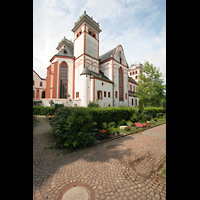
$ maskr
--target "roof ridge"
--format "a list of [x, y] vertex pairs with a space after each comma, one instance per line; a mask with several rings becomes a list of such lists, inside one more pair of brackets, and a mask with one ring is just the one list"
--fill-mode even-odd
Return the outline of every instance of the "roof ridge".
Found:
[[118, 47], [116, 47], [108, 51], [100, 56], [99, 57], [99, 58], [112, 51]]

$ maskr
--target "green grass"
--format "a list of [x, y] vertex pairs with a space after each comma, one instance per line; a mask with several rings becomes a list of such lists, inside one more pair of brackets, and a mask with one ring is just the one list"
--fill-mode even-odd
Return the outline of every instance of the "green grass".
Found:
[[164, 164], [165, 162], [165, 167], [161, 170], [162, 174], [166, 175], [166, 155], [163, 159]]

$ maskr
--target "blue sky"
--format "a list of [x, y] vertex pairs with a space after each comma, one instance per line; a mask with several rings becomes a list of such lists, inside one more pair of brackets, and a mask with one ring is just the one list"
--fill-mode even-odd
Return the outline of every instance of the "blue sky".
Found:
[[46, 78], [46, 69], [50, 64], [50, 60], [53, 55], [57, 53], [56, 47], [60, 41], [64, 36], [73, 41], [73, 33], [71, 30], [76, 22], [85, 10], [89, 16], [92, 16], [95, 21], [99, 23], [101, 31], [99, 49], [100, 55], [108, 51], [121, 44], [124, 50], [125, 56], [129, 66], [134, 63], [144, 63], [145, 59], [159, 68], [163, 75], [164, 83], [166, 83], [166, 0], [33, 0], [33, 68], [42, 78]]

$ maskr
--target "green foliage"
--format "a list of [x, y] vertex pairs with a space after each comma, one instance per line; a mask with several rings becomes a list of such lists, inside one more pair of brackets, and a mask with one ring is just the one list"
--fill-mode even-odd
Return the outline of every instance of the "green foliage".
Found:
[[107, 129], [107, 123], [105, 121], [103, 124], [103, 129]]
[[134, 113], [130, 119], [132, 123], [133, 121], [133, 123], [138, 121], [138, 117], [136, 113]]
[[141, 97], [139, 100], [139, 106], [138, 107], [141, 112], [142, 112], [144, 108], [143, 107], [143, 102]]
[[149, 115], [152, 114], [154, 118], [155, 116], [156, 118], [156, 113], [165, 113], [165, 108], [159, 107], [148, 107], [144, 108], [144, 113]]
[[164, 83], [163, 79], [159, 78], [163, 75], [159, 71], [159, 67], [158, 69], [151, 63], [150, 65], [149, 61], [146, 61], [144, 64], [142, 71], [139, 76], [139, 78], [142, 80], [138, 81], [139, 86], [137, 86], [137, 93], [139, 97], [140, 100], [141, 98], [145, 106], [160, 106], [161, 104], [162, 103], [165, 107], [165, 101], [162, 100], [165, 98], [165, 90], [166, 86], [162, 84]]
[[88, 105], [88, 107], [99, 107], [99, 104], [94, 102], [92, 102], [90, 101]]
[[115, 122], [111, 122], [108, 124], [108, 128], [111, 127], [117, 128], [116, 127], [116, 123]]
[[148, 116], [148, 115], [143, 112], [145, 111], [142, 111], [142, 112], [138, 114], [138, 121], [139, 121], [143, 122], [145, 118], [146, 120]]
[[57, 108], [61, 108], [65, 106], [62, 104], [55, 104], [55, 111]]
[[108, 135], [114, 135], [116, 132], [116, 128], [112, 127], [108, 127], [110, 128], [107, 128], [106, 133]]
[[162, 118], [163, 117], [163, 113], [156, 113], [156, 117], [158, 118]]
[[84, 109], [85, 108], [78, 108], [78, 109], [70, 107], [66, 107], [62, 108], [59, 108], [55, 111], [54, 116], [54, 118], [52, 122], [52, 132], [55, 139], [54, 147], [58, 148], [65, 147], [69, 149], [73, 149], [81, 147], [85, 147], [93, 141], [92, 133], [93, 125], [92, 118], [89, 114], [89, 111]]
[[130, 126], [132, 126], [134, 124], [130, 121], [131, 120], [127, 121], [127, 125]]
[[54, 114], [55, 108], [54, 106], [49, 106], [51, 107], [47, 106], [43, 107], [45, 106], [33, 106], [33, 115], [48, 115], [46, 114], [53, 115]]
[[123, 119], [117, 123], [119, 124], [117, 125], [122, 126], [126, 126], [127, 124], [126, 125], [126, 120]]

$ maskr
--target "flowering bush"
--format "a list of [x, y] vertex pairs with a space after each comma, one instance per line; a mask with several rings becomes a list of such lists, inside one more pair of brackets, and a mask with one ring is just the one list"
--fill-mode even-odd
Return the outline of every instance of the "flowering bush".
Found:
[[143, 127], [143, 125], [137, 122], [135, 122], [136, 127]]
[[130, 131], [130, 127], [128, 125], [126, 128], [125, 126], [125, 131]]
[[105, 137], [108, 135], [106, 129], [104, 130], [103, 128], [102, 130], [98, 130], [98, 132], [97, 136], [100, 137], [104, 138]]
[[49, 115], [49, 120], [52, 120], [53, 118], [54, 117]]
[[107, 131], [105, 130], [98, 130], [99, 133], [101, 134], [102, 133], [103, 134]]

